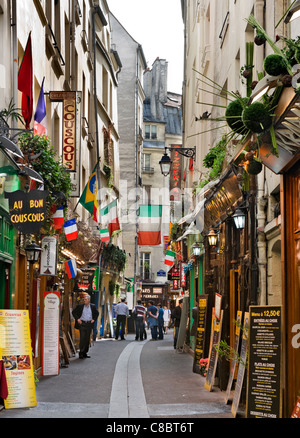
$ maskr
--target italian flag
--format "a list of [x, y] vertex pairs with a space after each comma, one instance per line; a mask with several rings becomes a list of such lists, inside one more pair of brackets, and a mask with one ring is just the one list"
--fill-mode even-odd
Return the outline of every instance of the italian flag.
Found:
[[172, 250], [167, 250], [166, 252], [165, 261], [164, 263], [169, 266], [173, 266], [173, 265], [175, 258], [175, 252], [171, 251]]
[[109, 235], [111, 236], [114, 231], [120, 230], [120, 226], [118, 216], [118, 206], [117, 199], [113, 201], [105, 207], [104, 207], [100, 210], [101, 222], [103, 229], [108, 229], [109, 231]]
[[138, 245], [161, 245], [161, 229], [162, 209], [162, 205], [140, 205], [139, 210], [139, 226], [138, 241]]
[[103, 229], [101, 229], [100, 232], [100, 237], [102, 242], [106, 242], [110, 241], [110, 238], [109, 229], [107, 228]]

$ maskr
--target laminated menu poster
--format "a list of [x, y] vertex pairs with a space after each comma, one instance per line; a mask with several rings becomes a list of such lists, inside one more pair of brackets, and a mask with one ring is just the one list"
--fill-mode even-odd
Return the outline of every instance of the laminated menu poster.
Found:
[[31, 341], [29, 323], [29, 315], [27, 310], [5, 310], [0, 310], [0, 354], [4, 362], [8, 391], [8, 396], [5, 400], [5, 409], [18, 408], [35, 407], [37, 404], [34, 377]]
[[58, 375], [60, 371], [60, 341], [59, 337], [60, 333], [60, 292], [52, 292], [46, 291], [44, 294], [43, 328], [43, 363], [42, 367], [44, 376], [51, 375]]
[[208, 295], [200, 295], [198, 302], [198, 310], [197, 329], [196, 342], [195, 347], [193, 367], [193, 372], [201, 374], [200, 367], [200, 359], [203, 358], [204, 347], [205, 337], [206, 323], [207, 309]]

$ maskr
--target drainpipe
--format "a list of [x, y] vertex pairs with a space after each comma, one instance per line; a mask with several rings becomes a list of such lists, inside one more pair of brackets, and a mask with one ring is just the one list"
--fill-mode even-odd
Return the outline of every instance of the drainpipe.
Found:
[[[13, 102], [16, 108], [18, 107], [18, 58], [17, 35], [17, 9], [16, 0], [11, 0], [11, 25], [12, 33], [11, 31], [12, 45], [12, 57], [13, 61], [12, 70], [13, 68], [12, 75], [13, 76], [12, 80]], [[12, 117], [12, 127], [17, 129], [17, 121]]]
[[71, 70], [71, 90], [76, 91], [75, 89], [76, 71], [76, 67], [75, 52], [76, 54], [75, 47], [75, 43], [76, 23], [75, 19], [76, 9], [76, 0], [73, 0], [71, 7], [72, 9], [71, 13], [72, 17], [71, 28], [72, 37], [71, 44], [71, 57], [72, 61]]
[[[94, 92], [94, 109], [95, 125], [96, 147], [96, 156], [98, 165], [97, 170], [98, 193], [100, 193], [101, 186], [100, 185], [100, 180], [101, 176], [100, 169], [100, 151], [99, 147], [98, 126], [98, 114], [97, 91], [97, 77], [96, 70], [97, 72], [96, 65], [97, 60], [96, 51], [96, 41], [95, 18], [95, 14], [97, 13], [97, 9], [95, 7], [92, 11], [92, 38], [93, 42], [94, 62], [93, 70]], [[102, 318], [102, 299], [101, 292], [99, 286], [99, 295], [100, 315], [99, 322]], [[101, 277], [101, 268], [102, 250], [100, 247], [99, 256], [99, 281]], [[104, 321], [106, 321], [106, 300], [104, 303]], [[99, 206], [99, 210], [101, 205], [101, 201], [100, 196], [98, 196]]]
[[266, 237], [264, 231], [265, 226], [266, 222], [266, 214], [265, 209], [269, 200], [264, 195], [265, 171], [264, 166], [262, 172], [258, 175], [257, 198], [257, 229], [258, 233], [257, 238], [258, 260], [259, 280], [259, 290], [258, 305], [268, 305], [267, 294], [267, 246]]
[[[139, 165], [138, 167], [139, 147], [139, 140], [138, 136], [139, 132], [138, 107], [138, 103], [139, 73], [139, 58], [141, 47], [139, 44], [137, 49], [136, 72], [136, 87], [135, 94], [136, 92], [135, 99], [136, 99], [135, 106], [135, 126], [136, 124], [135, 131], [136, 131], [135, 136], [136, 147], [135, 158], [135, 162], [136, 184], [136, 200], [137, 206], [139, 200], [138, 191], [139, 181], [138, 177], [138, 173]], [[138, 253], [138, 215], [137, 213], [138, 209], [136, 209], [136, 224], [135, 243], [135, 247], [134, 270], [134, 276], [133, 299], [133, 305], [137, 304], [136, 303], [136, 293], [137, 295], [136, 286], [137, 269]]]
[[[266, 237], [264, 233], [264, 229], [266, 221], [266, 217], [265, 208], [267, 204], [267, 200], [264, 196], [265, 174], [265, 166], [257, 178], [257, 202], [256, 206], [257, 212], [257, 248], [258, 256], [257, 260], [258, 272], [258, 288], [259, 292], [258, 299], [258, 304], [263, 305], [267, 305], [267, 259], [266, 250], [267, 246], [266, 241]], [[265, 4], [265, 0], [256, 0], [254, 6], [254, 14], [258, 22], [264, 27]], [[255, 58], [254, 63], [256, 71], [260, 71], [263, 65], [265, 54], [265, 45], [260, 46], [255, 46]]]

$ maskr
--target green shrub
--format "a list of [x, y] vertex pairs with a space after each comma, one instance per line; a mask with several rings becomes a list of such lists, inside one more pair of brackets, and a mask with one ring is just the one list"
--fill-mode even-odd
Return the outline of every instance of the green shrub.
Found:
[[274, 76], [278, 76], [278, 75], [287, 73], [287, 63], [284, 57], [278, 54], [272, 54], [268, 56], [267, 56], [264, 61], [264, 69], [269, 75]]
[[251, 131], [256, 133], [260, 133], [266, 130], [271, 127], [272, 123], [272, 118], [267, 107], [262, 102], [256, 102], [248, 106], [244, 109], [242, 113], [242, 120], [245, 126]]
[[244, 108], [247, 104], [249, 99], [248, 98], [245, 98], [241, 99], [237, 99], [233, 101], [228, 105], [226, 109], [225, 116], [227, 123], [232, 130], [238, 133], [240, 133], [245, 130], [245, 127], [242, 121], [241, 116]]

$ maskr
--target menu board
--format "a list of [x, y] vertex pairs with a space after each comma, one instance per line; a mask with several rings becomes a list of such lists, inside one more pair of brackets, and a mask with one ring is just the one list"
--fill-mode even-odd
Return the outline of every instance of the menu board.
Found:
[[60, 350], [59, 337], [60, 315], [60, 293], [55, 291], [56, 292], [44, 292], [44, 301], [43, 324], [43, 362], [42, 367], [44, 376], [49, 375], [58, 375], [60, 371]]
[[223, 310], [221, 310], [220, 316], [219, 320], [215, 315], [213, 308], [212, 325], [212, 340], [210, 352], [209, 359], [208, 369], [204, 386], [206, 390], [212, 391], [212, 387], [213, 387], [216, 370], [218, 358], [218, 353], [216, 347], [218, 349], [221, 338], [221, 334], [223, 315]]
[[205, 335], [206, 324], [207, 308], [208, 295], [200, 295], [198, 301], [198, 310], [197, 331], [195, 347], [194, 355], [193, 372], [200, 374], [200, 365], [199, 363], [201, 358], [203, 358]]
[[241, 311], [237, 311], [237, 320], [235, 333], [234, 350], [234, 356], [231, 360], [230, 374], [226, 391], [225, 398], [225, 403], [227, 404], [229, 400], [233, 381], [236, 369], [237, 360], [235, 359], [237, 358], [240, 341], [241, 325], [242, 317], [242, 313]]
[[247, 418], [281, 418], [282, 412], [282, 317], [282, 310], [281, 306], [250, 306], [249, 355], [248, 378], [247, 395], [247, 405], [246, 412]]
[[244, 317], [243, 332], [241, 348], [239, 360], [238, 376], [237, 377], [231, 411], [234, 417], [236, 416], [240, 400], [243, 384], [245, 372], [247, 361], [248, 348], [249, 328], [249, 313], [245, 311]]
[[4, 362], [5, 371], [8, 389], [8, 396], [5, 400], [5, 409], [18, 408], [33, 407], [37, 406], [33, 367], [32, 352], [29, 322], [29, 315], [27, 310], [0, 310], [0, 354]]

